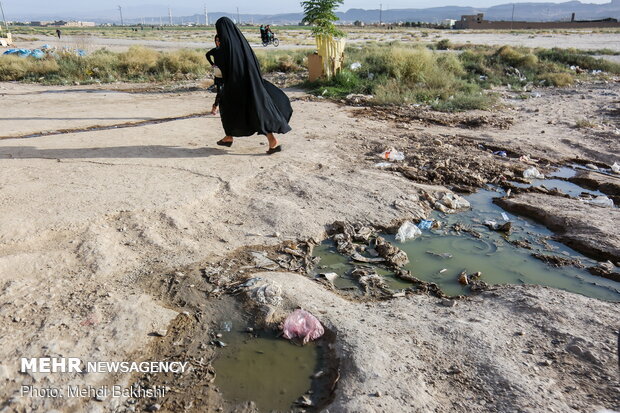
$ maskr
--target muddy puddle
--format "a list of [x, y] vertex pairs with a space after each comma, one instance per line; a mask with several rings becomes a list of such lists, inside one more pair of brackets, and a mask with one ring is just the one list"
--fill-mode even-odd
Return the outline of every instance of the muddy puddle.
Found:
[[[155, 386], [168, 389], [164, 397], [152, 400], [138, 400], [138, 408], [145, 411], [155, 411], [159, 405], [167, 411], [203, 412], [208, 411], [264, 412], [317, 411], [331, 402], [339, 375], [339, 362], [335, 349], [336, 335], [328, 328], [320, 339], [302, 345], [296, 341], [282, 338], [278, 322], [265, 322], [264, 315], [239, 287], [240, 281], [228, 281], [224, 284], [214, 284], [209, 281], [204, 269], [194, 268], [175, 272], [155, 278], [151, 287], [163, 294], [162, 298], [174, 305], [180, 313], [167, 330], [152, 333], [160, 337], [150, 351], [153, 359], [186, 361], [191, 366], [185, 374], [140, 375], [132, 379], [137, 387]], [[232, 259], [227, 262], [228, 266], [217, 268], [222, 279], [238, 273], [245, 261]]]
[[241, 404], [248, 401], [253, 401], [260, 412], [289, 411], [293, 406], [310, 403], [310, 396], [317, 389], [313, 389], [313, 376], [320, 375], [322, 360], [322, 344], [311, 342], [303, 346], [297, 345], [281, 338], [273, 331], [248, 331], [249, 327], [239, 320], [231, 321], [227, 320], [218, 340], [226, 345], [217, 350], [213, 366], [217, 374], [215, 384], [221, 391], [223, 397], [232, 404]]
[[[498, 188], [489, 187], [465, 197], [471, 204], [471, 210], [454, 214], [444, 214], [436, 211], [428, 218], [441, 224], [439, 229], [424, 230], [418, 238], [402, 243], [397, 242], [392, 234], [380, 234], [387, 240], [407, 253], [410, 262], [401, 268], [411, 272], [414, 277], [423, 281], [437, 284], [445, 294], [453, 296], [471, 294], [470, 286], [459, 283], [459, 275], [464, 272], [468, 274], [481, 273], [480, 279], [488, 284], [536, 284], [548, 286], [608, 301], [620, 302], [620, 284], [591, 274], [585, 268], [597, 266], [597, 262], [552, 239], [553, 233], [543, 226], [529, 219], [508, 213], [493, 203], [493, 199], [505, 195], [504, 191]], [[412, 283], [397, 278], [392, 271], [377, 264], [360, 264], [337, 252], [333, 242], [328, 240], [314, 249], [314, 255], [321, 258], [315, 273], [333, 272], [339, 275], [333, 282], [336, 288], [357, 292], [361, 291], [359, 284], [351, 275], [351, 271], [360, 266], [372, 266], [393, 291], [412, 287]], [[552, 178], [531, 184], [543, 184], [548, 188], [559, 184], [565, 193], [575, 197], [583, 193], [597, 195], [597, 191], [590, 191], [570, 182]], [[490, 229], [487, 221], [492, 221], [500, 226], [510, 221], [512, 227], [509, 233]], [[563, 168], [557, 172], [561, 178], [574, 176], [574, 169]], [[561, 265], [551, 265], [543, 261], [548, 256]], [[455, 228], [465, 228], [459, 232]]]

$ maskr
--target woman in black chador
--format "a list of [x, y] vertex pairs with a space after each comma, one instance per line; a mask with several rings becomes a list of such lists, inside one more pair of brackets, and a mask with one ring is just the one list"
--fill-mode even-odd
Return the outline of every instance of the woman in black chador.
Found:
[[279, 89], [268, 81], [262, 79], [259, 64], [255, 55], [247, 41], [241, 32], [229, 18], [223, 17], [216, 22], [216, 28], [220, 43], [220, 52], [217, 63], [221, 70], [224, 83], [221, 92], [220, 107], [221, 119], [226, 136], [216, 144], [228, 147], [232, 146], [234, 137], [250, 136], [256, 133], [266, 135], [269, 142], [268, 154], [279, 152], [283, 149], [273, 133], [286, 133], [291, 130], [288, 123], [292, 114], [292, 109], [288, 97]]

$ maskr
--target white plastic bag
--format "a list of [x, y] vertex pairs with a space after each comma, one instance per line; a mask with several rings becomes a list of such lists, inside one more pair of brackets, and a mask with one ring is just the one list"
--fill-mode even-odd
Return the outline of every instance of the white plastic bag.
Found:
[[451, 193], [447, 193], [441, 198], [440, 203], [448, 208], [456, 210], [469, 209], [471, 205], [466, 199], [458, 195]]
[[614, 203], [611, 199], [606, 196], [597, 196], [597, 197], [591, 200], [586, 201], [586, 202], [591, 204], [596, 205], [603, 207], [608, 207], [612, 208], [614, 207]]
[[350, 69], [355, 71], [356, 70], [360, 69], [362, 66], [360, 62], [356, 62], [350, 65]]
[[611, 168], [612, 171], [617, 174], [620, 174], [620, 164], [619, 164], [616, 162], [615, 161]]
[[390, 161], [401, 161], [405, 159], [405, 156], [403, 152], [398, 151], [394, 148], [390, 148], [390, 149], [382, 153], [381, 156], [384, 159]]
[[315, 316], [304, 310], [298, 309], [289, 315], [285, 320], [283, 324], [283, 336], [288, 339], [299, 337], [303, 339], [303, 344], [305, 344], [309, 341], [319, 339], [324, 333], [324, 329], [319, 320]]
[[421, 230], [415, 225], [409, 221], [405, 221], [400, 227], [396, 236], [396, 240], [399, 242], [404, 242], [410, 239], [414, 239], [423, 234], [422, 233]]
[[545, 178], [544, 174], [540, 173], [535, 167], [530, 167], [523, 172], [523, 177], [527, 179], [543, 179]]

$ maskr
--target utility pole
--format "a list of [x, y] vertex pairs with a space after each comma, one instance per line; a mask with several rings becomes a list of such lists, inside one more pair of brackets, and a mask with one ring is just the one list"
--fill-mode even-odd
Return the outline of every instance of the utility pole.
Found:
[[241, 22], [240, 21], [239, 13], [239, 9], [237, 6], [237, 23], [239, 26]]
[[171, 27], [173, 23], [172, 22], [172, 13], [171, 8], [168, 9], [169, 24]]
[[515, 4], [513, 3], [512, 11], [511, 22], [511, 31], [513, 28], [514, 18], [515, 8]]
[[8, 34], [9, 31], [8, 24], [5, 17], [4, 11], [2, 6], [2, 2], [0, 2], [0, 10], [2, 14], [2, 18], [4, 23], [5, 23], [5, 27]]
[[382, 23], [382, 4], [380, 4], [380, 22], [379, 24], [381, 27]]
[[205, 21], [205, 25], [208, 26], [209, 24], [209, 20], [208, 15], [207, 6], [205, 3], [204, 9]]
[[163, 26], [163, 20], [161, 16], [160, 15], [159, 21], [160, 19], [160, 25], [159, 23], [160, 27]]
[[124, 26], [124, 22], [122, 12], [122, 8], [119, 4], [118, 9], [120, 14], [121, 26]]

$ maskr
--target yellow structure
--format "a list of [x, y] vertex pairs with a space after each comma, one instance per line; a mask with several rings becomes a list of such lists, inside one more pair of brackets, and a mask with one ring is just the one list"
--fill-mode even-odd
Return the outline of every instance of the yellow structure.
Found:
[[317, 35], [316, 40], [318, 55], [321, 57], [323, 65], [323, 76], [329, 78], [335, 75], [341, 70], [344, 60], [344, 52], [346, 43], [346, 39], [336, 39], [331, 36], [323, 35]]

